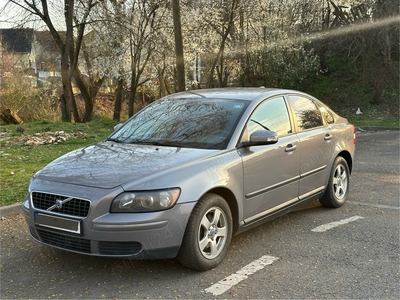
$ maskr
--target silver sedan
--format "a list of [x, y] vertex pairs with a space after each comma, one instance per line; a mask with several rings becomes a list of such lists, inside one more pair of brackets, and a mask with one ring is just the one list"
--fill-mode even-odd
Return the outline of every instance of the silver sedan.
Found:
[[71, 152], [55, 160], [34, 175], [22, 205], [31, 236], [40, 243], [64, 250], [90, 255], [133, 258], [137, 259], [176, 258], [186, 267], [198, 270], [208, 270], [218, 265], [224, 257], [233, 236], [317, 199], [326, 207], [341, 207], [349, 194], [349, 178], [354, 159], [355, 141], [355, 127], [312, 96], [292, 90], [257, 88], [228, 88], [188, 91], [168, 96], [153, 103], [116, 128], [108, 139]]

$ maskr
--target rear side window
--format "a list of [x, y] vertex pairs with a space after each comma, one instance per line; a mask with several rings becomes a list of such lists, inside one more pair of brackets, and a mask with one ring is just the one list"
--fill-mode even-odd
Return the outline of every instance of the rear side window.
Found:
[[300, 130], [304, 130], [311, 129], [316, 127], [323, 126], [323, 123], [321, 113], [313, 101], [305, 97], [297, 95], [290, 95], [289, 98], [292, 105], [294, 109], [297, 121], [298, 126]]
[[334, 122], [334, 118], [331, 112], [324, 106], [318, 103], [317, 104], [317, 105], [321, 114], [325, 124], [333, 124]]

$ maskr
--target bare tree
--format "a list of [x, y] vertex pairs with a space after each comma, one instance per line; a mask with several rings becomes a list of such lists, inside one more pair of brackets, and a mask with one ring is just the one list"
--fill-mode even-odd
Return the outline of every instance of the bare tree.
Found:
[[157, 23], [158, 15], [164, 13], [159, 11], [160, 8], [165, 7], [165, 1], [161, 0], [142, 0], [140, 1], [133, 1], [133, 4], [128, 15], [129, 41], [131, 56], [130, 72], [131, 70], [130, 85], [129, 104], [128, 113], [131, 117], [134, 113], [134, 101], [138, 87], [151, 79], [149, 77], [141, 78], [157, 45], [154, 38], [157, 32], [157, 27], [162, 25]]
[[[128, 0], [123, 2], [111, 1], [110, 5], [102, 3], [102, 6], [107, 8], [107, 15], [103, 24], [110, 24], [110, 28], [117, 28], [117, 32], [109, 34], [115, 34], [120, 37], [120, 41], [115, 43], [120, 45], [118, 47], [126, 44], [127, 54], [123, 60], [123, 64], [117, 64], [119, 68], [117, 72], [119, 75], [117, 93], [122, 91], [122, 85], [126, 82], [129, 88], [128, 105], [128, 113], [131, 117], [134, 113], [134, 105], [137, 91], [139, 87], [150, 80], [150, 78], [145, 71], [157, 45], [156, 38], [157, 30], [162, 24], [158, 21], [165, 11], [166, 6], [166, 2], [162, 0]], [[116, 102], [116, 109], [119, 110], [120, 104]], [[118, 118], [118, 111], [114, 116]]]
[[214, 86], [214, 77], [216, 72], [217, 78], [217, 85], [222, 87], [227, 85], [229, 74], [225, 60], [225, 52], [228, 41], [233, 42], [235, 39], [235, 32], [239, 14], [240, 0], [231, 0], [227, 1], [223, 1], [214, 3], [216, 11], [218, 12], [217, 17], [213, 16], [214, 15], [205, 16], [208, 29], [211, 29], [218, 38], [219, 42], [217, 53], [214, 56], [210, 70], [208, 82], [207, 86]]
[[[87, 84], [83, 81], [81, 71], [79, 70], [78, 63], [83, 40], [90, 13], [97, 4], [97, 0], [78, 1], [77, 3], [73, 0], [65, 0], [63, 5], [65, 34], [56, 29], [56, 25], [53, 21], [51, 12], [55, 12], [57, 8], [48, 6], [53, 3], [46, 0], [37, 1], [33, 0], [10, 0], [10, 2], [23, 9], [33, 17], [37, 17], [45, 23], [58, 47], [61, 55], [61, 73], [63, 89], [63, 93], [60, 98], [62, 110], [62, 121], [71, 121], [73, 117], [76, 122], [85, 122], [90, 121], [93, 110], [93, 98], [99, 89], [94, 88], [90, 90]], [[72, 79], [74, 79], [85, 101], [85, 112], [83, 117], [80, 117], [78, 111], [72, 88]], [[96, 88], [102, 81], [98, 81], [95, 85]]]
[[129, 48], [126, 42], [127, 31], [126, 24], [126, 7], [123, 1], [112, 0], [112, 1], [101, 1], [96, 8], [96, 13], [97, 21], [91, 24], [91, 36], [90, 41], [87, 46], [91, 57], [86, 60], [92, 64], [86, 68], [93, 71], [98, 76], [103, 76], [109, 73], [110, 83], [116, 83], [115, 92], [115, 98], [113, 119], [119, 121], [121, 116], [122, 103], [123, 97], [123, 91], [125, 86], [128, 67], [127, 66]]

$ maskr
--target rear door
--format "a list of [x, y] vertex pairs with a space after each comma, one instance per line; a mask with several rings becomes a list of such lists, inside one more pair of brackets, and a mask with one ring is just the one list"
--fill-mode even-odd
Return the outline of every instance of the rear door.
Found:
[[244, 191], [245, 197], [243, 210], [244, 214], [245, 223], [249, 223], [261, 219], [273, 211], [297, 201], [299, 182], [299, 172], [300, 158], [299, 139], [292, 129], [292, 124], [289, 116], [288, 109], [284, 96], [279, 96], [264, 101], [256, 108], [249, 119], [244, 131], [242, 141], [247, 140], [252, 133], [257, 130], [269, 130], [277, 132], [279, 136], [279, 140], [276, 144], [261, 146], [254, 146], [247, 148], [242, 148], [238, 150], [243, 159], [244, 179]]
[[332, 125], [333, 121], [333, 117], [329, 118], [329, 112], [315, 101], [303, 95], [297, 95], [293, 94], [288, 96], [289, 100], [294, 112], [297, 135], [299, 138], [299, 146], [301, 150], [300, 167], [300, 175], [299, 198], [304, 199], [312, 196], [321, 192], [325, 189], [330, 171], [330, 162], [335, 150], [335, 144], [334, 129]]

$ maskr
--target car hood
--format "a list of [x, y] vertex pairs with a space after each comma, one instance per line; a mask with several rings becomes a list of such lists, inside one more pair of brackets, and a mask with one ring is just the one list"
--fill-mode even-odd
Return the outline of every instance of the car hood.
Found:
[[142, 179], [147, 176], [163, 170], [187, 163], [194, 160], [202, 158], [214, 153], [219, 150], [214, 150], [172, 147], [163, 147], [147, 145], [121, 144], [110, 142], [100, 142], [68, 153], [55, 160], [38, 172], [34, 177], [48, 181], [95, 187], [108, 188], [112, 188], [137, 179]]

